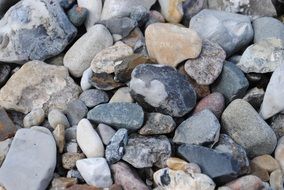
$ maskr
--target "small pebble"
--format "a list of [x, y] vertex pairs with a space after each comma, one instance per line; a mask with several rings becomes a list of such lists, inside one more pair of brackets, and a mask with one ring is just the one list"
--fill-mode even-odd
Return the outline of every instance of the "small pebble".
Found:
[[76, 161], [85, 158], [84, 154], [80, 153], [64, 153], [62, 156], [62, 164], [63, 168], [68, 169], [68, 170], [73, 169], [76, 165]]
[[81, 26], [84, 22], [86, 19], [88, 14], [88, 10], [87, 9], [83, 7], [79, 7], [78, 5], [74, 5], [67, 13], [69, 19], [72, 23], [74, 25], [77, 27]]
[[134, 101], [130, 93], [130, 88], [128, 87], [124, 87], [117, 89], [117, 90], [111, 98], [109, 102], [111, 103], [116, 102], [126, 102], [133, 103]]
[[90, 90], [86, 90], [80, 95], [79, 99], [84, 102], [87, 107], [91, 108], [103, 103], [107, 103], [109, 100], [107, 93], [101, 90], [93, 89], [88, 89]]
[[45, 118], [45, 114], [43, 109], [40, 108], [32, 110], [29, 114], [26, 115], [23, 121], [24, 127], [27, 128], [34, 126], [38, 126], [39, 125], [43, 122]]
[[53, 110], [49, 111], [48, 117], [48, 121], [51, 127], [53, 127], [55, 129], [57, 125], [60, 125], [58, 124], [65, 126], [66, 128], [70, 127], [69, 121], [68, 120], [64, 113], [57, 109], [51, 109]]
[[56, 144], [58, 148], [59, 153], [62, 153], [65, 145], [65, 126], [60, 124], [58, 124], [55, 128], [53, 132], [53, 135], [56, 142]]

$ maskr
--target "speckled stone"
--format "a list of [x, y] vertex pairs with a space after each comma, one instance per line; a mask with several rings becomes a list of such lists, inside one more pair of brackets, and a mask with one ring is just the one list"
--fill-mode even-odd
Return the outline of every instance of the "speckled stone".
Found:
[[90, 89], [85, 91], [79, 96], [79, 99], [84, 102], [87, 107], [91, 108], [103, 103], [105, 103], [109, 101], [108, 94], [105, 92], [101, 90], [94, 89]]
[[63, 154], [62, 155], [62, 164], [63, 168], [70, 170], [71, 169], [75, 167], [76, 165], [76, 161], [81, 159], [85, 158], [85, 155], [81, 153], [65, 153]]
[[43, 109], [41, 108], [36, 108], [38, 109], [34, 109], [24, 117], [23, 123], [25, 128], [28, 128], [34, 126], [38, 126], [43, 122], [45, 118], [45, 114]]

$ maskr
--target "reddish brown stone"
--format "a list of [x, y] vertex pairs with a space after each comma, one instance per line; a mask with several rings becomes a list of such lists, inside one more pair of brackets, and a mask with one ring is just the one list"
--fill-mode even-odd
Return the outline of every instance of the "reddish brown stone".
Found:
[[13, 137], [17, 130], [17, 128], [9, 117], [5, 110], [4, 109], [0, 107], [0, 141], [6, 140], [8, 138]]

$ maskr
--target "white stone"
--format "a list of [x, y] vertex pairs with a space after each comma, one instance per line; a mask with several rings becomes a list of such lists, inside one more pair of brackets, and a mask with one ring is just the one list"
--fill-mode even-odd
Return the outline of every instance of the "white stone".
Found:
[[2, 163], [4, 160], [7, 154], [12, 142], [12, 139], [10, 138], [8, 139], [7, 139], [3, 141], [0, 142], [0, 165], [1, 167]]
[[68, 120], [64, 113], [57, 109], [51, 109], [53, 110], [49, 111], [48, 117], [48, 121], [51, 127], [53, 127], [55, 129], [58, 124], [64, 125], [66, 128], [70, 127], [69, 121]]
[[39, 125], [43, 122], [45, 118], [45, 114], [43, 109], [41, 108], [36, 108], [38, 109], [34, 109], [28, 114], [24, 117], [23, 122], [24, 127], [27, 128], [34, 126], [38, 126]]
[[104, 147], [102, 142], [99, 136], [95, 130], [94, 129], [91, 123], [86, 119], [82, 119], [79, 123], [77, 127], [77, 141], [84, 154], [89, 158], [94, 157], [103, 157], [104, 155]]
[[92, 86], [90, 82], [91, 77], [93, 76], [93, 72], [90, 66], [89, 68], [84, 71], [82, 75], [81, 82], [80, 80], [80, 85], [83, 91], [90, 89]]
[[75, 142], [69, 142], [68, 144], [67, 142], [65, 146], [66, 152], [71, 153], [78, 153], [79, 151], [79, 147], [77, 143]]
[[128, 87], [123, 87], [121, 88], [120, 88], [116, 91], [112, 97], [109, 102], [111, 103], [114, 102], [126, 102], [133, 103], [134, 101], [130, 93], [130, 88]]

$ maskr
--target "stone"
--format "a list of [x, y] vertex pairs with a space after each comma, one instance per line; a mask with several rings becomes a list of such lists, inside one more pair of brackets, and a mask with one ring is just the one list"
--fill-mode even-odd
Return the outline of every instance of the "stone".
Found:
[[228, 187], [233, 190], [255, 190], [262, 189], [264, 186], [261, 180], [261, 179], [256, 176], [252, 175], [247, 175], [242, 177], [241, 177], [225, 185], [227, 187]]
[[20, 0], [1, 0], [0, 3], [0, 18], [3, 16], [8, 9], [19, 1]]
[[197, 113], [202, 111], [206, 109], [210, 110], [217, 118], [220, 118], [223, 111], [225, 107], [225, 100], [224, 96], [220, 93], [216, 92], [214, 92], [201, 99], [197, 104], [193, 112], [193, 113]]
[[145, 25], [145, 29], [146, 28], [150, 25], [156, 23], [165, 23], [165, 19], [161, 13], [159, 11], [155, 10], [150, 10], [149, 14], [149, 18]]
[[281, 137], [278, 141], [278, 143], [274, 153], [274, 157], [279, 163], [283, 172], [284, 168], [284, 137]]
[[9, 77], [11, 71], [11, 67], [10, 66], [5, 64], [1, 64], [0, 67], [0, 88], [5, 85], [5, 84]]
[[[24, 127], [23, 124], [23, 120], [25, 116], [25, 114], [23, 114], [23, 113], [12, 110], [7, 110], [8, 118], [9, 116], [12, 122], [13, 122], [17, 129], [18, 128], [22, 128]], [[1, 111], [1, 107], [0, 109]]]
[[243, 72], [248, 73], [267, 73], [272, 72], [283, 63], [284, 55], [284, 41], [278, 40], [280, 39], [271, 38], [269, 39], [263, 40], [250, 46], [246, 49], [237, 65]]
[[57, 108], [62, 110], [66, 108], [66, 104], [72, 100], [76, 99], [80, 92], [80, 87], [76, 85], [72, 78], [69, 76], [68, 71], [65, 67], [61, 66], [57, 66], [49, 65], [39, 61], [31, 61], [22, 66], [8, 81], [5, 86], [1, 88], [0, 93], [0, 105], [7, 109], [12, 109], [24, 113], [28, 113], [32, 110], [37, 108], [41, 108], [45, 111], [51, 108]]
[[272, 118], [271, 125], [270, 125], [273, 130], [275, 133], [277, 137], [277, 139], [282, 138], [280, 137], [284, 136], [284, 114], [278, 114], [273, 117]]
[[57, 109], [51, 109], [48, 114], [48, 121], [51, 127], [55, 129], [58, 126], [56, 125], [61, 125], [65, 126], [65, 128], [71, 127], [70, 126], [69, 122], [67, 118], [63, 112]]
[[244, 100], [251, 104], [254, 108], [254, 109], [258, 110], [260, 107], [263, 101], [264, 95], [265, 93], [263, 89], [262, 88], [260, 89], [256, 87], [255, 87], [251, 89], [247, 92], [247, 94], [243, 97], [243, 101]]
[[82, 119], [79, 123], [77, 127], [77, 141], [80, 147], [83, 152], [87, 157], [87, 158], [98, 157], [103, 157], [104, 155], [104, 147], [102, 142], [99, 136], [95, 130], [94, 131], [93, 127], [90, 122], [86, 119]]
[[99, 190], [102, 188], [98, 188], [94, 186], [85, 184], [81, 185], [83, 184], [77, 184], [73, 185], [70, 187], [66, 189], [68, 190]]
[[168, 168], [164, 168], [159, 170], [154, 173], [154, 180], [157, 185], [163, 189], [161, 190], [180, 190], [191, 189], [214, 190], [216, 185], [215, 185], [214, 181], [207, 176], [203, 174], [196, 173], [190, 174], [188, 174], [183, 171], [175, 171]]
[[0, 108], [0, 141], [3, 141], [11, 137], [13, 137], [16, 132], [20, 127], [15, 126], [13, 122], [9, 117], [6, 111], [1, 106]]
[[[99, 188], [107, 188], [111, 186], [113, 182], [111, 176], [110, 168], [109, 167], [105, 159], [103, 158], [88, 158], [86, 159], [78, 160], [76, 163], [77, 168], [88, 185], [92, 185]], [[96, 171], [101, 171], [99, 172]]]
[[134, 170], [131, 169], [126, 163], [122, 162], [118, 162], [115, 164], [111, 165], [111, 170], [113, 174], [114, 183], [122, 186], [124, 190], [131, 190], [136, 189], [143, 190], [147, 190], [149, 189], [143, 182]]
[[149, 25], [146, 29], [145, 34], [145, 38], [148, 52], [150, 57], [157, 60], [158, 64], [163, 64], [175, 67], [181, 62], [190, 58], [197, 58], [201, 52], [202, 46], [202, 41], [197, 33], [193, 29], [186, 28], [172, 24], [166, 23], [156, 23]]
[[205, 0], [185, 0], [182, 5], [184, 14], [184, 18], [183, 24], [186, 26], [190, 25], [189, 24], [190, 19], [201, 11], [201, 10], [206, 8], [207, 6], [207, 1]]
[[108, 94], [105, 92], [101, 90], [94, 89], [90, 89], [83, 92], [82, 93], [79, 98], [87, 107], [91, 108], [103, 103], [107, 103], [109, 100]]
[[190, 28], [194, 30], [199, 34], [201, 38], [210, 40], [210, 41], [218, 43], [225, 51], [228, 58], [230, 56], [244, 47], [245, 47], [252, 41], [254, 32], [251, 23], [250, 17], [238, 14], [228, 13], [223, 11], [219, 11], [213, 10], [205, 9], [201, 11], [190, 20]]
[[83, 91], [90, 89], [92, 87], [92, 83], [91, 85], [90, 81], [93, 75], [93, 72], [91, 68], [89, 68], [85, 70], [82, 75], [81, 82], [80, 80], [80, 85]]
[[242, 71], [235, 65], [233, 63], [227, 62], [228, 63], [224, 64], [222, 72], [220, 76], [213, 85], [212, 87], [212, 91], [214, 92], [218, 92], [224, 95], [226, 102], [227, 103], [232, 101], [235, 99], [242, 98], [244, 97], [249, 86], [249, 83]]
[[110, 143], [111, 139], [116, 132], [116, 131], [109, 126], [102, 123], [97, 126], [97, 131], [100, 136], [102, 141], [104, 145], [108, 145]]
[[86, 19], [85, 22], [85, 26], [88, 31], [96, 22], [100, 20], [101, 13], [102, 9], [102, 0], [77, 0], [79, 6], [82, 7], [86, 8], [88, 10], [88, 14]]
[[122, 87], [118, 89], [117, 89], [113, 96], [111, 98], [109, 102], [109, 103], [120, 102], [124, 102], [133, 103], [134, 101], [130, 93], [130, 88], [128, 87]]
[[65, 153], [63, 154], [62, 155], [62, 164], [63, 168], [68, 169], [69, 169], [69, 170], [74, 168], [76, 165], [76, 161], [79, 160], [83, 159], [85, 158], [84, 154], [80, 153]]
[[86, 183], [85, 182], [79, 171], [75, 169], [72, 169], [68, 171], [66, 177], [69, 178], [75, 178], [80, 182]]
[[147, 55], [147, 52], [145, 50], [145, 40], [144, 35], [139, 27], [137, 27], [133, 29], [128, 36], [122, 39], [122, 40], [125, 44], [129, 46], [133, 49], [135, 53], [139, 53], [145, 55]]
[[143, 6], [136, 6], [138, 7], [134, 7], [131, 11], [130, 14], [130, 18], [136, 21], [137, 22], [139, 27], [140, 27], [144, 26], [147, 21], [148, 21], [149, 17], [149, 11]]
[[63, 66], [63, 63], [64, 53], [62, 53], [58, 55], [50, 58], [45, 61], [47, 64], [59, 66]]
[[67, 13], [69, 19], [74, 26], [78, 27], [82, 25], [86, 19], [88, 15], [88, 9], [87, 9], [83, 7], [79, 7], [78, 5], [74, 5]]
[[106, 20], [114, 17], [118, 17], [129, 16], [129, 13], [130, 15], [132, 9], [138, 6], [144, 6], [148, 11], [151, 7], [156, 1], [157, 0], [121, 0], [119, 3], [115, 0], [105, 0], [102, 12], [101, 19], [102, 20]]
[[112, 45], [113, 41], [112, 37], [110, 33], [106, 27], [100, 24], [97, 24], [88, 29], [90, 30], [86, 33], [76, 41], [66, 53], [63, 60], [65, 68], [66, 67], [67, 67], [71, 75], [75, 77], [81, 77], [83, 73], [91, 64], [91, 62], [96, 55], [97, 54], [102, 50]]
[[12, 141], [12, 139], [10, 138], [3, 141], [0, 141], [0, 166], [1, 166], [6, 157], [7, 154], [10, 148]]
[[62, 153], [65, 145], [65, 126], [61, 124], [58, 124], [55, 128], [53, 132], [53, 134], [56, 144], [58, 148], [58, 152], [61, 153]]
[[88, 109], [84, 103], [84, 102], [78, 99], [76, 100], [70, 101], [67, 105], [67, 107], [65, 111], [67, 117], [71, 125], [77, 125], [79, 121], [85, 117], [88, 111]]
[[58, 2], [47, 0], [42, 0], [34, 2], [33, 0], [25, 0], [19, 2], [8, 10], [0, 22], [0, 44], [1, 49], [0, 54], [0, 61], [23, 64], [30, 60], [44, 60], [54, 56], [60, 54], [76, 35], [77, 31], [75, 27], [71, 24]]
[[278, 169], [274, 171], [270, 174], [270, 180], [269, 180], [271, 188], [276, 190], [280, 190], [283, 189], [283, 182], [284, 182], [283, 178], [283, 174], [281, 170], [282, 169]]
[[20, 129], [17, 131], [5, 160], [0, 169], [0, 183], [7, 189], [35, 190], [42, 189], [46, 189], [52, 179], [54, 170], [56, 165], [56, 145], [52, 135], [48, 129], [41, 127], [31, 127], [33, 128]]
[[112, 90], [119, 87], [123, 86], [125, 84], [116, 81], [114, 80], [114, 76], [112, 74], [108, 74], [108, 73], [103, 72], [101, 73], [93, 73], [93, 75], [90, 81], [91, 85], [96, 88], [102, 90], [107, 91]]
[[65, 138], [66, 142], [70, 142], [72, 141], [76, 142], [77, 125], [70, 127], [65, 129]]
[[254, 163], [251, 163], [250, 166], [250, 174], [253, 175], [254, 175], [258, 177], [263, 181], [265, 182], [269, 181], [270, 176], [269, 175], [268, 171], [267, 171], [264, 169], [260, 167]]
[[105, 157], [109, 164], [113, 164], [117, 162], [121, 159], [124, 154], [124, 150], [126, 145], [128, 141], [128, 131], [125, 129], [119, 129], [112, 137], [109, 143], [106, 147], [105, 153]]
[[274, 38], [275, 39], [279, 39], [284, 41], [284, 36], [283, 32], [284, 28], [284, 24], [280, 21], [274, 18], [270, 17], [262, 17], [254, 20], [252, 23], [254, 30], [254, 43], [258, 43], [266, 39]]
[[167, 21], [171, 23], [179, 23], [181, 20], [183, 16], [183, 14], [182, 1], [178, 0], [158, 0], [161, 7], [161, 12], [164, 17], [166, 20]]
[[130, 84], [131, 92], [132, 97], [141, 105], [146, 108], [153, 108], [157, 111], [174, 117], [179, 117], [183, 116], [187, 113], [193, 109], [196, 103], [196, 94], [186, 77], [170, 66], [160, 65], [145, 64], [141, 64], [134, 69], [132, 73]]
[[251, 164], [252, 163], [256, 165], [262, 169], [270, 173], [280, 168], [280, 166], [277, 160], [275, 160], [272, 156], [265, 154], [267, 155], [262, 155], [254, 158], [251, 160]]
[[68, 153], [78, 153], [79, 152], [79, 148], [78, 143], [74, 142], [70, 141], [72, 142], [68, 142], [66, 143], [64, 149], [65, 147], [64, 151]]
[[75, 185], [77, 183], [77, 179], [75, 178], [68, 178], [62, 177], [58, 177], [53, 179], [51, 185], [52, 183], [50, 190], [62, 189], [66, 189], [73, 185]]
[[74, 6], [75, 3], [76, 5], [76, 0], [58, 0], [58, 1], [60, 5], [64, 10], [68, 10], [73, 6]]
[[196, 164], [192, 163], [189, 163], [179, 158], [172, 157], [168, 159], [167, 160], [167, 166], [169, 169], [176, 170], [181, 170], [187, 173], [201, 173], [201, 171], [200, 167]]
[[220, 129], [221, 127], [219, 122], [215, 115], [214, 115], [210, 110], [206, 109], [202, 111], [197, 113], [185, 120], [179, 125], [175, 131], [175, 134], [173, 138], [173, 142], [178, 143], [194, 144], [199, 145], [211, 145], [217, 142], [219, 138]]
[[129, 163], [136, 168], [142, 168], [156, 166], [159, 168], [166, 166], [166, 160], [170, 157], [171, 153], [171, 145], [167, 137], [162, 135], [163, 136], [147, 137], [139, 135], [130, 135], [129, 140], [128, 138], [128, 143], [125, 148], [125, 153], [122, 159], [127, 162]]
[[281, 64], [273, 73], [267, 86], [263, 101], [260, 110], [260, 115], [265, 119], [267, 119], [271, 117], [284, 110], [284, 103], [281, 98], [284, 94], [284, 89], [280, 88], [278, 88], [284, 84], [284, 75], [283, 77], [284, 69], [284, 64]]
[[204, 40], [203, 43], [202, 50], [198, 58], [194, 59], [190, 59], [186, 61], [185, 66], [185, 70], [188, 75], [195, 80], [198, 84], [203, 85], [209, 85], [213, 83], [218, 77], [221, 73], [223, 66], [223, 62], [225, 61], [226, 55], [225, 51], [220, 47], [217, 43], [211, 42], [208, 40]]
[[153, 135], [166, 134], [170, 133], [176, 128], [176, 124], [172, 117], [170, 116], [159, 113], [146, 113], [145, 118], [145, 122], [141, 129], [139, 130], [139, 134], [144, 135]]
[[284, 4], [283, 0], [272, 0], [273, 3], [277, 11], [278, 15], [283, 15], [284, 13], [283, 9], [284, 11], [283, 7], [284, 9]]
[[38, 126], [43, 122], [45, 118], [45, 114], [43, 109], [41, 108], [37, 108], [35, 109], [34, 109], [24, 117], [23, 123], [25, 128], [28, 128], [34, 126]]
[[268, 124], [267, 124], [253, 108], [250, 104], [243, 100], [237, 99], [230, 103], [223, 113], [222, 116], [222, 128], [235, 142], [244, 147], [249, 157], [254, 157], [259, 156], [265, 154], [271, 154], [274, 150], [277, 143], [277, 139], [275, 134]]
[[144, 119], [144, 114], [143, 110], [139, 105], [135, 103], [116, 102], [114, 103], [102, 104], [97, 106], [88, 112], [87, 117], [88, 119], [97, 123], [103, 123], [111, 126], [117, 129], [121, 128], [125, 128], [129, 130], [138, 130], [142, 126]]

